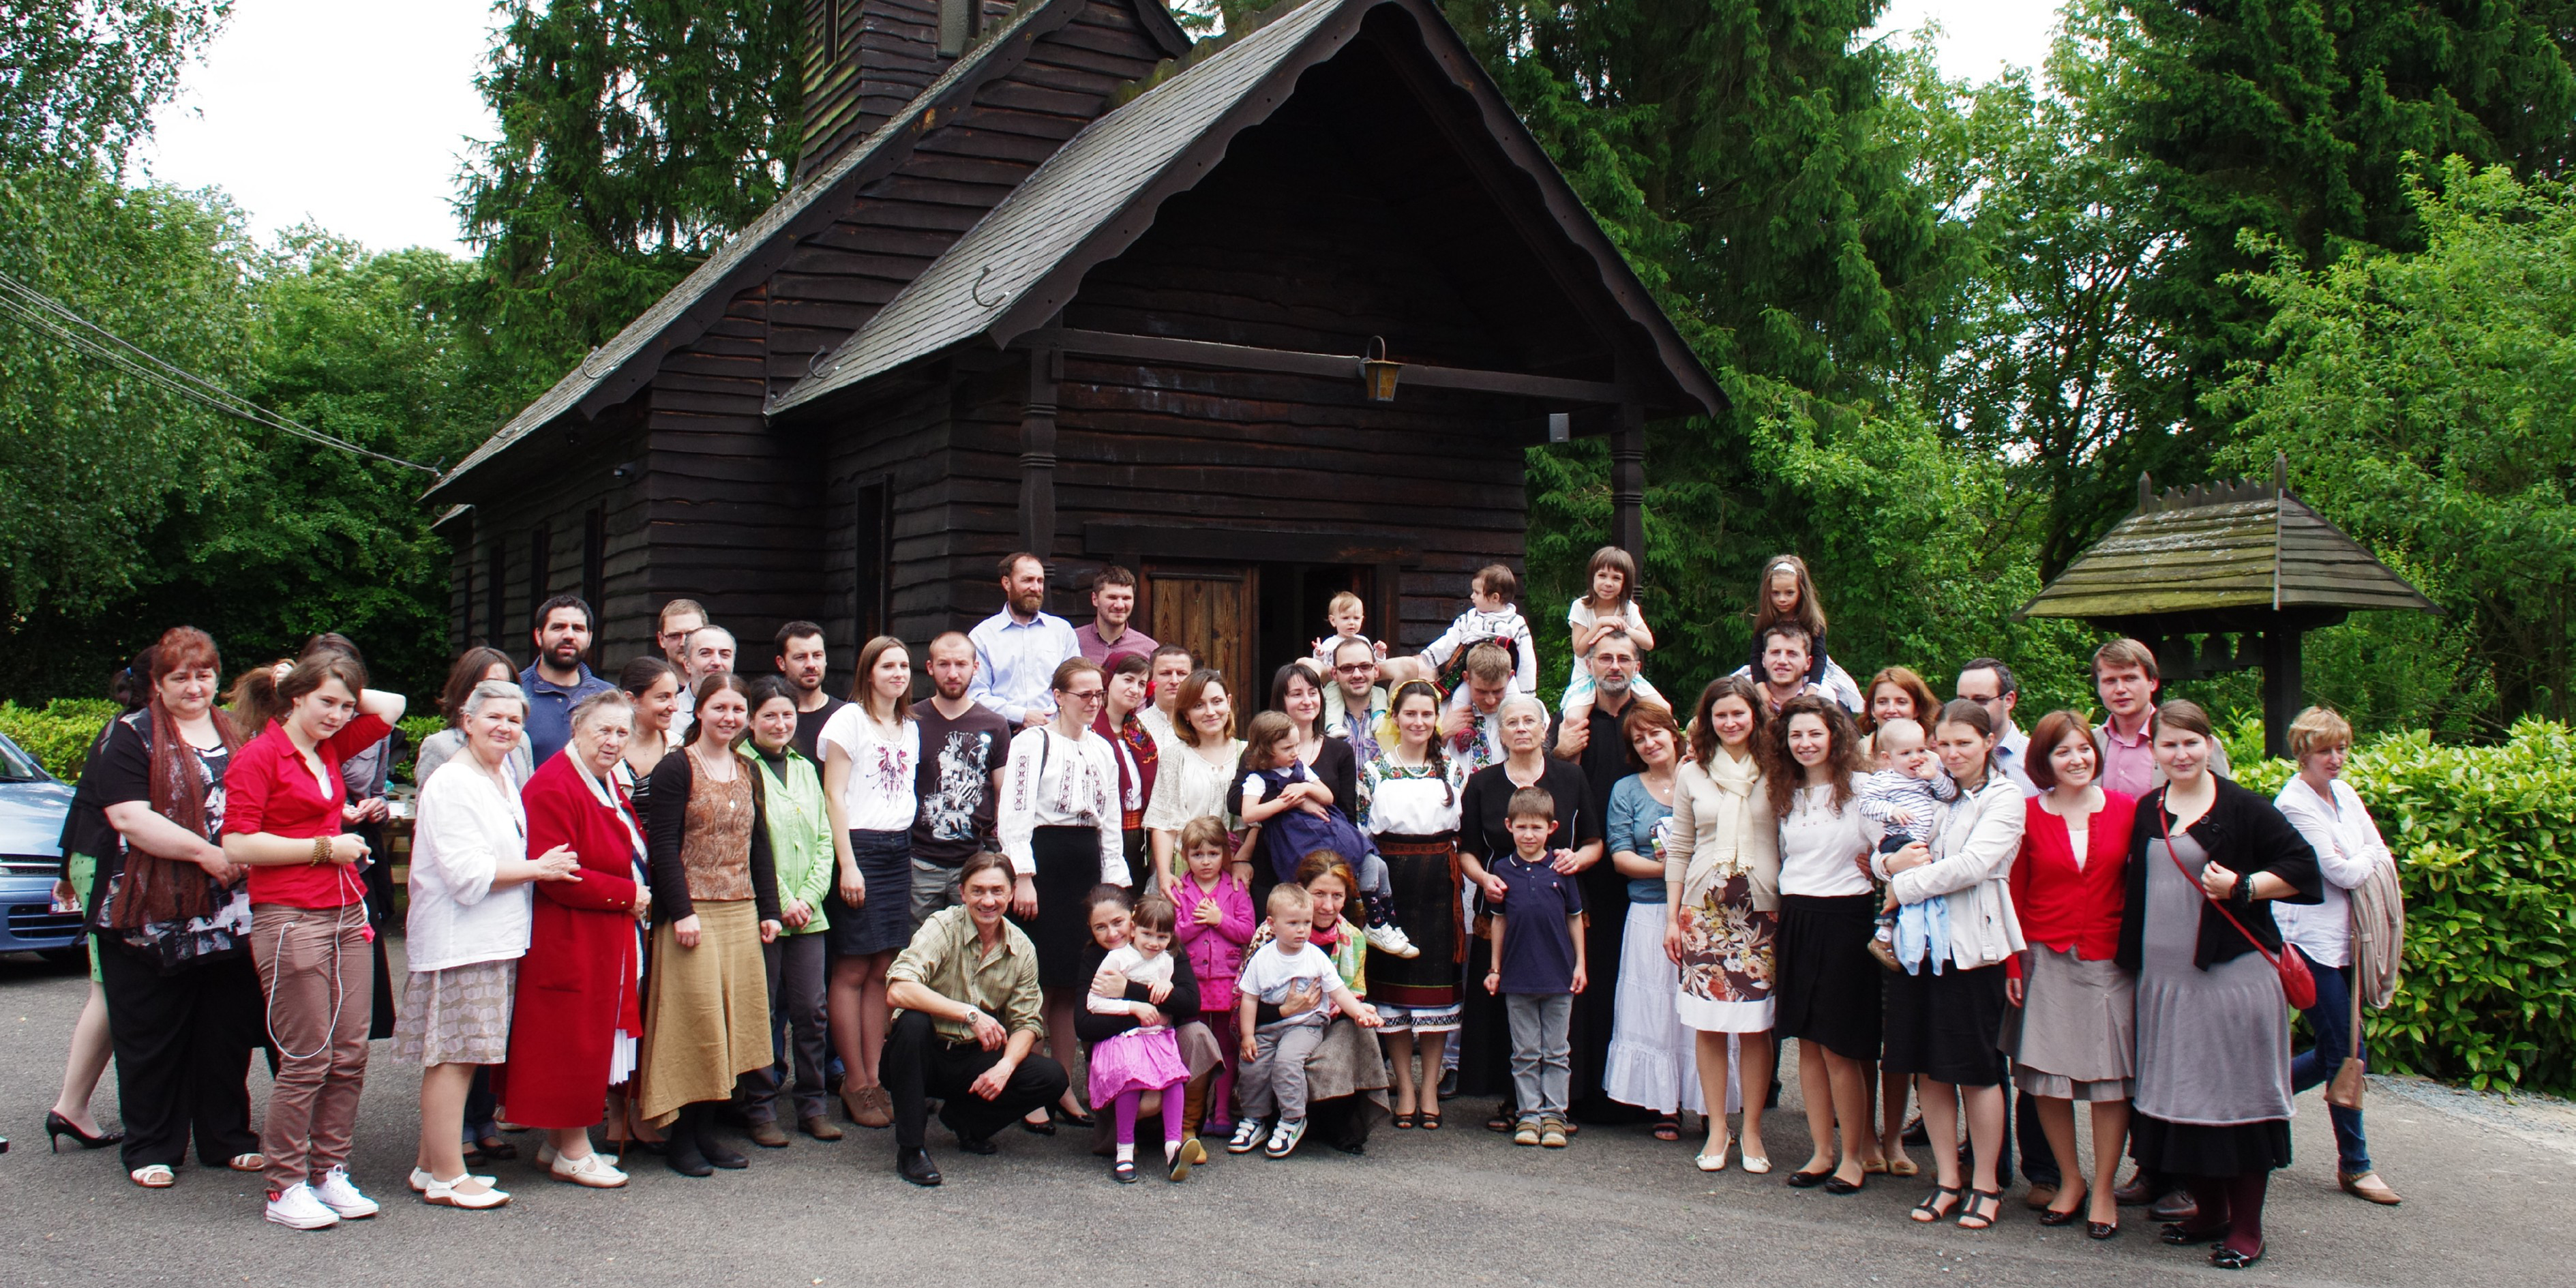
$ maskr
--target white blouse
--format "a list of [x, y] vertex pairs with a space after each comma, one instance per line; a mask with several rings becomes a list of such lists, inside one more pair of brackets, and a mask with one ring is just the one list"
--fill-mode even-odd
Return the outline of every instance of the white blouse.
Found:
[[817, 736], [817, 751], [838, 745], [851, 762], [841, 802], [843, 826], [855, 831], [905, 831], [912, 826], [918, 805], [917, 770], [920, 763], [920, 728], [918, 722], [906, 718], [891, 737], [881, 723], [870, 718], [860, 703], [853, 702], [838, 708]]
[[1132, 882], [1124, 857], [1116, 760], [1107, 740], [1087, 731], [1078, 739], [1067, 739], [1050, 724], [1018, 733], [1012, 740], [998, 812], [997, 828], [1002, 848], [1016, 876], [1034, 876], [1033, 836], [1039, 827], [1081, 827], [1094, 829], [1099, 839], [1101, 882], [1124, 887]]
[[1226, 742], [1222, 763], [1212, 764], [1200, 755], [1200, 750], [1174, 741], [1163, 745], [1153, 795], [1142, 820], [1146, 829], [1177, 832], [1198, 816], [1216, 816], [1232, 827], [1239, 821], [1226, 813], [1225, 798], [1231, 777], [1247, 744], [1239, 738]]
[[2283, 937], [2319, 965], [2341, 967], [2350, 963], [2350, 889], [2361, 885], [2379, 863], [2393, 862], [2390, 851], [2369, 812], [2352, 787], [2340, 777], [2330, 781], [2331, 801], [2322, 797], [2303, 779], [2293, 775], [2276, 797], [2276, 807], [2297, 828], [2316, 853], [2323, 879], [2321, 902], [2312, 906], [2273, 902], [2273, 915]]
[[1390, 751], [1383, 750], [1362, 768], [1358, 789], [1362, 804], [1362, 826], [1370, 835], [1439, 836], [1457, 832], [1461, 821], [1461, 801], [1466, 774], [1456, 760], [1444, 760], [1446, 773], [1435, 772], [1430, 765], [1406, 766], [1395, 761]]
[[523, 883], [494, 891], [492, 884], [501, 858], [526, 858], [526, 819], [515, 782], [505, 785], [470, 761], [470, 751], [465, 759], [453, 760], [421, 787], [410, 863], [406, 942], [409, 971], [422, 973], [523, 956], [530, 941], [533, 920], [530, 887]]
[[1881, 827], [1863, 816], [1855, 800], [1838, 811], [1832, 806], [1832, 785], [1802, 787], [1794, 792], [1790, 814], [1779, 821], [1780, 893], [1808, 897], [1836, 897], [1871, 894], [1874, 884], [1854, 859], [1867, 860], [1883, 834]]

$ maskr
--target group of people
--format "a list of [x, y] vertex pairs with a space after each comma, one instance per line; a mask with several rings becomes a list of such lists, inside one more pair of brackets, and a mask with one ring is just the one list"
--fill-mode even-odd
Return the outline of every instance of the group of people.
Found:
[[[2235, 785], [2205, 713], [2158, 695], [2153, 651], [2119, 639], [2093, 659], [2105, 723], [2057, 710], [2022, 732], [2010, 666], [1973, 659], [1946, 704], [1901, 665], [1858, 684], [1825, 651], [1826, 617], [1805, 564], [1785, 555], [1764, 569], [1748, 662], [1677, 706], [1645, 682], [1634, 562], [1605, 547], [1565, 619], [1575, 666], [1552, 713], [1509, 568], [1481, 569], [1452, 628], [1412, 656], [1369, 637], [1360, 599], [1337, 597], [1313, 654], [1278, 668], [1256, 713], [1226, 675], [1136, 629], [1134, 575], [1103, 569], [1081, 628], [1045, 611], [1046, 568], [1028, 553], [1001, 562], [1002, 611], [926, 643], [920, 701], [909, 646], [888, 636], [862, 645], [847, 700], [827, 694], [824, 631], [796, 621], [777, 632], [774, 676], [737, 675], [735, 638], [685, 599], [663, 608], [656, 655], [593, 675], [590, 608], [569, 595], [539, 607], [529, 667], [485, 647], [459, 657], [439, 702], [449, 728], [421, 746], [401, 979], [385, 980], [381, 776], [404, 698], [370, 689], [355, 649], [334, 635], [246, 679], [223, 708], [214, 641], [174, 627], [119, 680], [131, 710], [101, 732], [65, 834], [67, 890], [86, 909], [125, 1123], [120, 1139], [88, 1117], [102, 1056], [76, 1045], [49, 1129], [122, 1150], [136, 1185], [173, 1185], [192, 1133], [203, 1163], [266, 1174], [269, 1220], [306, 1230], [375, 1214], [345, 1169], [371, 1031], [425, 1068], [414, 1189], [430, 1204], [490, 1209], [510, 1196], [473, 1164], [512, 1155], [501, 1120], [546, 1131], [536, 1164], [562, 1182], [615, 1189], [640, 1149], [689, 1177], [749, 1163], [727, 1136], [785, 1147], [780, 1100], [807, 1136], [889, 1128], [903, 1179], [938, 1185], [926, 1131], [933, 1108], [963, 1153], [991, 1154], [1004, 1130], [1089, 1129], [1119, 1182], [1138, 1180], [1137, 1133], [1158, 1126], [1171, 1181], [1208, 1161], [1201, 1137], [1284, 1158], [1310, 1134], [1357, 1154], [1375, 1127], [1439, 1131], [1445, 1092], [1498, 1100], [1486, 1126], [1527, 1147], [1565, 1148], [1586, 1124], [1648, 1123], [1666, 1141], [1700, 1112], [1699, 1170], [1772, 1171], [1761, 1128], [1779, 1040], [1793, 1038], [1813, 1152], [1785, 1182], [1841, 1195], [1919, 1168], [1906, 1152], [1911, 1091], [1935, 1184], [1911, 1218], [1981, 1230], [2000, 1221], [2018, 1099], [2022, 1163], [2041, 1222], [2116, 1236], [2121, 1202], [2155, 1202], [2163, 1237], [2233, 1268], [2261, 1258], [2266, 1176], [2289, 1162], [2290, 1098], [2356, 1053], [2347, 891], [2393, 861], [2341, 772], [2352, 729], [2314, 708], [2292, 730], [2300, 770], [2275, 803]], [[2340, 1180], [2361, 1198], [2398, 1201], [2370, 1167], [2358, 1110], [2334, 1110]], [[2315, 1050], [2293, 1058], [2282, 955], [2313, 968]], [[265, 1046], [277, 1086], [255, 1133], [244, 1079]], [[2088, 1106], [2094, 1165], [2078, 1168], [2075, 1102]]]

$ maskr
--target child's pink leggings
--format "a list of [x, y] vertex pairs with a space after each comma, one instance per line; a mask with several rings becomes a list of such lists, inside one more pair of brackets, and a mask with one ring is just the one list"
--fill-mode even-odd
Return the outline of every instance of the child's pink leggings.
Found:
[[[1167, 1144], [1176, 1148], [1183, 1142], [1185, 1127], [1181, 1100], [1186, 1082], [1177, 1080], [1161, 1090], [1161, 1116], [1165, 1127]], [[1143, 1089], [1132, 1089], [1121, 1093], [1115, 1099], [1115, 1114], [1116, 1144], [1128, 1146], [1134, 1145], [1136, 1123], [1140, 1110]]]

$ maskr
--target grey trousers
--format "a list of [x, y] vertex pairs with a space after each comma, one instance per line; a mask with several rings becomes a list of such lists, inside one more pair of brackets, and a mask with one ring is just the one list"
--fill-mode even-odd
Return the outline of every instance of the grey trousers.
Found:
[[[828, 1091], [824, 1070], [828, 1063], [825, 997], [827, 934], [783, 935], [763, 948], [772, 1023], [787, 1027], [795, 1086], [794, 1101], [798, 1120], [826, 1115]], [[744, 1113], [749, 1122], [776, 1122], [782, 1061], [744, 1076], [740, 1081]]]
[[1567, 1115], [1570, 1090], [1569, 1028], [1573, 997], [1569, 994], [1508, 994], [1503, 997], [1511, 1042], [1510, 1065], [1520, 1119], [1563, 1118]]
[[916, 931], [932, 915], [945, 908], [958, 905], [962, 901], [959, 876], [961, 867], [943, 867], [914, 857], [911, 861], [910, 902], [910, 916]]
[[1275, 1112], [1280, 1122], [1303, 1122], [1308, 1108], [1307, 1062], [1325, 1037], [1326, 1024], [1277, 1022], [1255, 1030], [1256, 1055], [1253, 1062], [1242, 1069], [1237, 1096], [1243, 1115], [1268, 1119]]

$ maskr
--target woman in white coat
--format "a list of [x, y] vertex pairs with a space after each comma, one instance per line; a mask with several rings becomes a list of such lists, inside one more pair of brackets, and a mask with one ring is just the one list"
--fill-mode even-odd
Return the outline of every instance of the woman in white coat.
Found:
[[[1932, 943], [1931, 959], [1914, 972], [1892, 972], [1887, 982], [1883, 1066], [1889, 1075], [1914, 1074], [1938, 1177], [1936, 1190], [1910, 1214], [1918, 1222], [1937, 1222], [1955, 1213], [1963, 1229], [1989, 1229], [2000, 1216], [1999, 1155], [2007, 1115], [2006, 1066], [2000, 1046], [2007, 1002], [2005, 961], [2025, 947], [2007, 882], [2026, 824], [2026, 808], [2017, 785], [1993, 767], [1994, 730], [1984, 705], [1956, 699], [1941, 709], [1935, 729], [1938, 756], [1958, 788], [1929, 844], [1913, 842], [1873, 863], [1897, 901], [1908, 906], [1939, 900], [1947, 936]], [[1964, 1105], [1974, 1169], [1963, 1200], [1957, 1148], [1957, 1116]]]
[[521, 741], [528, 701], [517, 684], [486, 680], [475, 685], [457, 714], [464, 750], [441, 764], [422, 786], [410, 869], [406, 945], [409, 974], [401, 998], [395, 1040], [395, 1057], [423, 1063], [420, 1144], [410, 1186], [432, 1204], [475, 1209], [498, 1207], [510, 1198], [488, 1178], [468, 1175], [462, 1157], [461, 1135], [465, 1100], [478, 1067], [506, 1061], [517, 961], [528, 948], [532, 915], [528, 882], [576, 879], [579, 861], [562, 845], [531, 861], [526, 855], [526, 820], [508, 761]]

